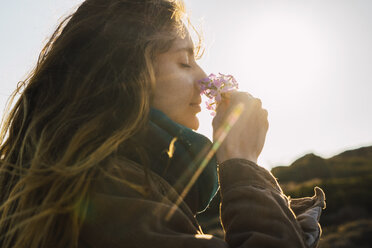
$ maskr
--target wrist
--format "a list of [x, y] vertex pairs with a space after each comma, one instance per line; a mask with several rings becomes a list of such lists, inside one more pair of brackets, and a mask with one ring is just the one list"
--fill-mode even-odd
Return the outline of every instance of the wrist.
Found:
[[244, 155], [239, 154], [221, 155], [217, 154], [217, 160], [219, 164], [220, 164], [228, 160], [235, 159], [242, 159], [250, 161], [255, 163], [256, 165], [257, 163], [257, 158], [256, 156]]

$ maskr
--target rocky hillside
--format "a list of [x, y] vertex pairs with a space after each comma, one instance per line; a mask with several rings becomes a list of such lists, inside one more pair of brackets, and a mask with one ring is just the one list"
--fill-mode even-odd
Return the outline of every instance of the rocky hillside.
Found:
[[365, 147], [353, 150], [347, 151], [328, 159], [324, 159], [313, 154], [308, 154], [300, 158], [289, 166], [280, 166], [272, 169], [272, 173], [278, 178], [281, 183], [296, 182], [303, 182], [315, 179], [345, 178], [366, 176], [372, 174], [372, 146], [370, 147]]
[[286, 194], [292, 197], [300, 197], [312, 195], [314, 185], [320, 186], [325, 192], [327, 199], [327, 208], [323, 213], [320, 222], [323, 228], [323, 237], [320, 247], [346, 248], [361, 247], [371, 247], [372, 241], [372, 146], [347, 151], [328, 159], [324, 159], [313, 154], [309, 154], [297, 160], [289, 166], [281, 166], [272, 169], [272, 172], [278, 180]]

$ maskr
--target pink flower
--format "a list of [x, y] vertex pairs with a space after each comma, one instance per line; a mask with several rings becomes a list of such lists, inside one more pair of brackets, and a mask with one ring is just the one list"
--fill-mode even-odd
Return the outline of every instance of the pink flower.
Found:
[[221, 100], [221, 94], [218, 92], [215, 98], [216, 100], [216, 102], [220, 102]]
[[211, 115], [214, 116], [216, 107], [218, 102], [222, 100], [221, 94], [226, 93], [232, 91], [236, 91], [238, 88], [238, 83], [232, 75], [225, 75], [218, 72], [218, 76], [212, 73], [206, 78], [202, 79], [198, 82], [200, 86], [200, 94], [204, 94], [208, 99], [206, 103], [207, 109], [212, 111]]
[[222, 80], [218, 79], [216, 79], [213, 83], [213, 84], [216, 88], [220, 88], [222, 86], [223, 82]]

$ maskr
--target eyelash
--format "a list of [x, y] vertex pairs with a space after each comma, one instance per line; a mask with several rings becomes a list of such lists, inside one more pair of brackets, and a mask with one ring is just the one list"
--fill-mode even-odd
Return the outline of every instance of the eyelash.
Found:
[[181, 66], [185, 68], [191, 68], [191, 65], [183, 63], [180, 63]]

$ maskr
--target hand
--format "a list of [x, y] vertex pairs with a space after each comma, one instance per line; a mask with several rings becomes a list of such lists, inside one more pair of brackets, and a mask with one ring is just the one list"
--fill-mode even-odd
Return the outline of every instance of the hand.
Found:
[[234, 92], [224, 95], [221, 102], [218, 106], [216, 115], [212, 122], [213, 128], [213, 140], [216, 141], [221, 132], [221, 128], [223, 126], [226, 119], [236, 106], [240, 103], [242, 103], [244, 108], [239, 118], [226, 137], [217, 151], [216, 154], [218, 162], [221, 163], [229, 159], [236, 158], [246, 159], [257, 163], [257, 160], [263, 148], [267, 131], [269, 126], [267, 118], [268, 112], [264, 109], [262, 109], [262, 104], [260, 100], [245, 92]]

